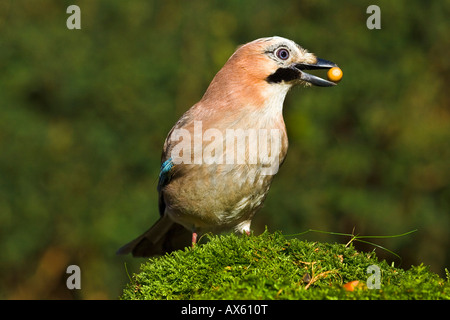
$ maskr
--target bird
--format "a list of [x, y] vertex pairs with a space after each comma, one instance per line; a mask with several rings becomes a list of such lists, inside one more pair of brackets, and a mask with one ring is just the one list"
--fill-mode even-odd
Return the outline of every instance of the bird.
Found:
[[330, 69], [338, 66], [333, 62], [319, 58], [293, 41], [279, 36], [258, 39], [239, 46], [213, 78], [202, 98], [182, 115], [169, 132], [163, 146], [157, 190], [160, 217], [147, 231], [118, 250], [117, 254], [131, 254], [135, 257], [149, 257], [164, 254], [197, 244], [198, 236], [208, 232], [217, 233], [232, 231], [242, 234], [250, 234], [251, 220], [264, 202], [273, 179], [286, 156], [288, 148], [288, 139], [283, 116], [283, 106], [286, 94], [295, 85], [332, 87], [337, 84], [306, 72], [315, 69]]

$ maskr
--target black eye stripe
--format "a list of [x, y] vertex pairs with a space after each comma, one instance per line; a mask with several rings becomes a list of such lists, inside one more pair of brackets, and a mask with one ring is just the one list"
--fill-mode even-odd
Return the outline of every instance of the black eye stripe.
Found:
[[267, 77], [266, 80], [269, 83], [275, 83], [288, 82], [299, 78], [299, 71], [294, 68], [278, 68], [276, 72]]

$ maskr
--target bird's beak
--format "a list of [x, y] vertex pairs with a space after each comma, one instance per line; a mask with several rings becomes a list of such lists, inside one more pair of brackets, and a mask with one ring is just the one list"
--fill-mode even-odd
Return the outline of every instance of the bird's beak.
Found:
[[323, 59], [317, 58], [317, 62], [314, 64], [308, 64], [302, 63], [293, 65], [294, 68], [300, 71], [300, 79], [310, 83], [317, 86], [327, 87], [336, 85], [336, 83], [326, 80], [314, 75], [304, 72], [304, 70], [328, 69], [334, 67], [338, 66], [334, 63]]

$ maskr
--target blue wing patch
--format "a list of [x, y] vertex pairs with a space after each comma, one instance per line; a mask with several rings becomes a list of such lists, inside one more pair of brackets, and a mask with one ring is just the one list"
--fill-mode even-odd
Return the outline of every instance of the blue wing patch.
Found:
[[174, 166], [174, 164], [171, 157], [169, 159], [163, 162], [160, 169], [158, 185], [157, 189], [159, 191], [169, 182], [173, 172], [171, 172]]

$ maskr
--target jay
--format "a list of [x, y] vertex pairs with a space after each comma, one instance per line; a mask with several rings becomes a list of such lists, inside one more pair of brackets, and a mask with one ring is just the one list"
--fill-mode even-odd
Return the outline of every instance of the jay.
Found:
[[336, 84], [306, 72], [315, 69], [329, 69], [337, 66], [332, 62], [318, 58], [291, 40], [276, 36], [255, 40], [239, 47], [215, 76], [200, 101], [184, 113], [168, 134], [163, 147], [158, 186], [160, 218], [149, 230], [118, 250], [118, 254], [132, 253], [136, 257], [159, 255], [197, 243], [197, 236], [206, 232], [220, 232], [229, 230], [249, 234], [251, 221], [265, 199], [275, 174], [285, 158], [288, 147], [288, 140], [282, 112], [285, 96], [291, 87], [298, 84], [328, 87]]

